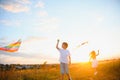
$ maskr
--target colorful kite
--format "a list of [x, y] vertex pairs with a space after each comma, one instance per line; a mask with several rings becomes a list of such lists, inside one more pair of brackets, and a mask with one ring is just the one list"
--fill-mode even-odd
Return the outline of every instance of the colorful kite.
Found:
[[0, 50], [8, 52], [14, 52], [18, 51], [19, 48], [21, 43], [21, 40], [18, 40], [17, 42], [9, 44], [9, 45], [4, 47], [0, 47]]

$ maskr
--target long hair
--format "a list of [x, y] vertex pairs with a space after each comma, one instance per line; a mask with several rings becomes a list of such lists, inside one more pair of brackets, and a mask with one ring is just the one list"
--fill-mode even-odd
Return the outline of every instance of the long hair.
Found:
[[90, 57], [93, 59], [97, 58], [96, 57], [96, 52], [94, 50], [90, 52]]

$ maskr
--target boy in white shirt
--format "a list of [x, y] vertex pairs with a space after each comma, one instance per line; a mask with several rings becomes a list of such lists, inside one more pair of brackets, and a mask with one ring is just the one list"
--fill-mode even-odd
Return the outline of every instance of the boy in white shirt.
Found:
[[58, 47], [59, 43], [59, 40], [57, 40], [56, 49], [57, 47], [57, 49], [60, 53], [60, 59], [59, 57], [60, 64], [61, 78], [61, 80], [64, 80], [64, 75], [67, 74], [68, 78], [68, 80], [72, 80], [69, 73], [68, 64], [70, 63], [71, 65], [71, 60], [70, 53], [67, 49], [68, 45], [68, 43], [64, 42], [62, 44], [62, 49]]

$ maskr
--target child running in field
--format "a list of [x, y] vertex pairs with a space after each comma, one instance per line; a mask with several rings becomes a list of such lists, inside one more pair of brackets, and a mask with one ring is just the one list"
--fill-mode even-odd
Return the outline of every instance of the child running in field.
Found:
[[59, 43], [59, 40], [57, 40], [56, 49], [57, 47], [57, 49], [60, 53], [60, 59], [59, 57], [60, 64], [61, 78], [61, 80], [64, 80], [65, 73], [67, 75], [68, 79], [68, 80], [72, 80], [69, 73], [68, 64], [70, 63], [71, 65], [71, 59], [69, 50], [67, 50], [68, 44], [69, 43], [63, 42], [62, 44], [62, 48], [60, 48], [58, 47]]
[[100, 55], [99, 54], [99, 49], [97, 55], [96, 53], [94, 50], [90, 52], [90, 57], [89, 61], [91, 61], [92, 58], [92, 67], [94, 70], [94, 75], [98, 74], [97, 73], [97, 70], [98, 62], [96, 58], [96, 56]]

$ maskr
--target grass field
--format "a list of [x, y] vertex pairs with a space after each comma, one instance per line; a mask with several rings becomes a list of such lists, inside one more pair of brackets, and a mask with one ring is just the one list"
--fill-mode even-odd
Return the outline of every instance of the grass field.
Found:
[[[93, 73], [93, 71], [91, 67], [90, 63], [76, 63], [72, 64], [69, 66], [70, 70], [70, 74], [71, 74], [73, 80], [120, 80], [120, 59], [118, 60], [102, 61], [99, 62], [98, 70], [98, 74], [95, 76]], [[4, 71], [0, 71], [0, 80], [59, 80], [60, 74], [59, 68], [59, 64], [55, 64], [57, 65], [48, 65], [40, 67], [40, 69], [34, 69], [18, 70], [14, 70]], [[67, 80], [67, 76], [66, 79], [64, 80]]]

